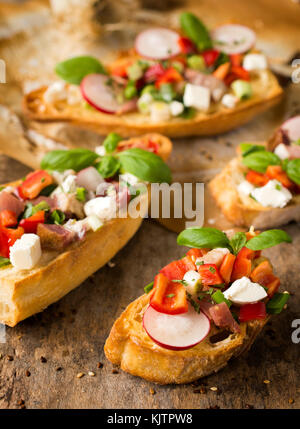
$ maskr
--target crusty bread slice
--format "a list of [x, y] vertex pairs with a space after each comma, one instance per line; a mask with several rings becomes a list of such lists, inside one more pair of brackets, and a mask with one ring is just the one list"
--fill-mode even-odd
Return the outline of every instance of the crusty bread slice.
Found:
[[277, 227], [288, 223], [292, 221], [300, 221], [300, 195], [296, 195], [284, 208], [263, 207], [253, 199], [247, 196], [243, 196], [239, 194], [237, 187], [244, 179], [244, 173], [246, 169], [239, 158], [233, 158], [217, 176], [212, 179], [208, 186], [216, 202], [226, 217], [237, 226], [242, 226], [249, 227], [253, 225], [255, 229], [264, 229]]
[[[144, 213], [135, 219], [130, 217], [112, 219], [96, 232], [88, 232], [84, 240], [73, 243], [63, 253], [55, 252], [44, 252], [38, 266], [30, 270], [18, 270], [10, 265], [0, 269], [0, 322], [13, 327], [22, 320], [44, 309], [61, 298], [79, 285], [92, 274], [107, 263], [131, 238], [135, 234], [142, 222]], [[154, 135], [155, 140], [160, 143], [159, 155], [165, 160], [169, 157], [173, 144], [164, 136]], [[141, 210], [147, 211], [146, 197], [146, 193], [141, 198]], [[21, 182], [14, 182], [9, 185], [16, 185]]]
[[41, 121], [66, 121], [89, 128], [104, 135], [112, 131], [116, 132], [125, 137], [139, 135], [150, 132], [155, 132], [174, 137], [197, 135], [213, 135], [225, 132], [235, 128], [245, 123], [261, 112], [265, 111], [280, 101], [283, 92], [274, 75], [268, 70], [263, 70], [253, 74], [251, 81], [253, 91], [253, 95], [250, 99], [239, 102], [235, 108], [226, 108], [220, 103], [213, 105], [209, 112], [198, 112], [193, 119], [173, 118], [164, 122], [151, 122], [149, 117], [136, 112], [119, 115], [111, 115], [83, 107], [83, 103], [70, 106], [64, 101], [55, 105], [45, 103], [43, 95], [47, 87], [40, 88], [25, 95], [23, 105], [25, 114], [31, 119]]
[[224, 340], [216, 341], [224, 331], [215, 327], [211, 329], [209, 336], [196, 346], [190, 349], [182, 351], [174, 351], [162, 348], [152, 341], [144, 329], [142, 323], [143, 314], [149, 303], [149, 295], [142, 295], [128, 306], [114, 324], [105, 345], [104, 350], [107, 358], [114, 364], [120, 365], [123, 370], [131, 374], [159, 384], [188, 383], [217, 371], [224, 367], [231, 358], [239, 355], [249, 349], [253, 342], [268, 320], [257, 320], [240, 324], [241, 332], [237, 334], [227, 333], [228, 335]]

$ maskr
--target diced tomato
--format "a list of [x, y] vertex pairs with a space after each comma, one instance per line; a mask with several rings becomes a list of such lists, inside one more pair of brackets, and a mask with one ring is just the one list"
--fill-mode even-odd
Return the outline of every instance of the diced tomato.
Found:
[[280, 285], [280, 281], [278, 277], [276, 277], [273, 273], [273, 269], [268, 260], [261, 262], [252, 272], [250, 276], [250, 279], [254, 282], [258, 283], [263, 286], [265, 286], [268, 290], [268, 294], [269, 296], [273, 296], [275, 292], [277, 292], [278, 289]]
[[18, 222], [17, 219], [16, 213], [10, 210], [2, 210], [0, 213], [0, 224], [5, 227], [9, 227], [16, 226]]
[[231, 66], [240, 66], [242, 62], [242, 54], [231, 54], [230, 56], [229, 54], [231, 64], [233, 65]]
[[219, 56], [220, 52], [214, 49], [210, 49], [205, 51], [204, 50], [201, 54], [204, 58], [205, 62], [208, 67], [213, 65]]
[[219, 270], [220, 272], [220, 274], [226, 283], [229, 283], [230, 281], [233, 268], [236, 258], [236, 256], [230, 253], [228, 253], [224, 258], [221, 265]]
[[201, 282], [204, 286], [208, 286], [219, 285], [223, 283], [223, 280], [216, 265], [214, 264], [203, 264], [198, 266], [198, 271], [201, 277]]
[[294, 187], [294, 186], [293, 182], [289, 179], [286, 173], [282, 168], [280, 165], [269, 165], [267, 168], [266, 172], [266, 176], [271, 179], [275, 179], [279, 181], [283, 186], [290, 189]]
[[152, 65], [145, 71], [144, 78], [146, 83], [150, 83], [155, 81], [159, 78], [164, 75], [165, 71], [164, 67], [160, 63], [156, 63]]
[[183, 78], [181, 74], [173, 67], [169, 67], [162, 76], [157, 79], [155, 83], [155, 86], [159, 89], [162, 84], [169, 83], [173, 83], [178, 82], [183, 80]]
[[239, 317], [240, 322], [245, 322], [253, 320], [265, 319], [266, 317], [266, 307], [264, 302], [256, 302], [258, 303], [250, 304], [246, 304], [242, 306], [241, 306], [240, 310]]
[[264, 174], [260, 173], [253, 170], [249, 170], [246, 175], [246, 180], [254, 185], [259, 187], [264, 186], [267, 182], [268, 184], [269, 178]]
[[166, 266], [160, 270], [160, 273], [164, 274], [169, 280], [182, 280], [185, 273], [190, 270], [196, 270], [196, 266], [192, 260], [189, 256], [187, 256], [177, 261], [174, 261]]
[[236, 77], [236, 78], [248, 81], [250, 80], [250, 73], [245, 69], [241, 66], [232, 66], [231, 71]]
[[194, 53], [197, 51], [196, 48], [195, 44], [189, 39], [185, 37], [181, 37], [178, 39], [178, 43], [183, 53], [188, 54]]
[[38, 224], [41, 223], [45, 223], [45, 211], [41, 210], [43, 211], [39, 211], [33, 215], [25, 219], [22, 219], [19, 224], [22, 228], [23, 227], [25, 232], [28, 233], [36, 233]]
[[130, 60], [118, 59], [112, 64], [110, 66], [109, 70], [111, 75], [120, 77], [125, 78], [127, 78], [127, 71], [128, 67], [132, 64], [132, 61]]
[[252, 250], [245, 247], [243, 247], [238, 254], [234, 263], [234, 264], [232, 272], [231, 279], [232, 282], [240, 278], [245, 277], [243, 276], [249, 277], [251, 273], [252, 265], [251, 261], [256, 257], [256, 252]]
[[175, 282], [170, 281], [165, 275], [161, 273], [155, 276], [154, 283], [153, 292], [150, 299], [150, 305], [156, 310], [162, 313], [171, 314], [180, 314], [188, 312], [188, 305], [185, 288], [181, 283]]
[[18, 239], [24, 234], [24, 230], [21, 226], [16, 229], [6, 228], [2, 226], [0, 226], [0, 256], [7, 258], [9, 258], [9, 249], [15, 242]]
[[148, 140], [148, 142], [147, 146], [148, 146], [146, 150], [148, 150], [153, 153], [158, 154], [159, 150], [159, 145], [158, 143], [151, 140]]
[[192, 248], [187, 252], [187, 256], [189, 256], [192, 260], [194, 263], [196, 260], [196, 259], [201, 257], [205, 255], [209, 250], [210, 249], [204, 249]]
[[26, 199], [33, 199], [38, 196], [42, 189], [53, 183], [53, 179], [46, 171], [42, 170], [37, 170], [27, 175], [23, 183], [17, 188], [19, 194], [21, 198]]
[[212, 74], [212, 75], [220, 80], [224, 80], [229, 72], [231, 66], [229, 62], [228, 62], [221, 64]]

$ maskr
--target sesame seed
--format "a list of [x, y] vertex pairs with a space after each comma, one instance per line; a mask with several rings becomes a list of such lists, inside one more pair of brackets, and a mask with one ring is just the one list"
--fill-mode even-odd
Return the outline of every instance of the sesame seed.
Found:
[[214, 386], [209, 388], [211, 389], [209, 390], [213, 391], [217, 391], [218, 389], [218, 388]]
[[293, 398], [289, 398], [289, 401], [287, 401], [291, 404], [295, 403], [294, 402], [294, 399]]
[[95, 375], [95, 373], [91, 371], [90, 372], [89, 370], [88, 375], [94, 377]]
[[81, 372], [77, 374], [76, 377], [78, 378], [82, 378], [85, 374]]
[[266, 380], [268, 379], [264, 380], [265, 385], [266, 384], [269, 384], [270, 382], [270, 380]]
[[108, 268], [114, 268], [116, 265], [117, 264], [111, 261], [110, 261], [106, 264], [110, 267]]

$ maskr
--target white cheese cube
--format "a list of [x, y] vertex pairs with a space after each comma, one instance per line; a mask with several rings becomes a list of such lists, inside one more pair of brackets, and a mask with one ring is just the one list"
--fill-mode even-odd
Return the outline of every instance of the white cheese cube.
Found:
[[172, 116], [177, 116], [181, 114], [184, 110], [184, 104], [178, 101], [172, 101], [170, 104], [170, 109]]
[[139, 178], [130, 173], [124, 173], [119, 176], [120, 181], [123, 181], [133, 186], [139, 183], [140, 182]]
[[79, 86], [73, 85], [69, 85], [67, 91], [67, 98], [68, 104], [72, 105], [76, 104], [81, 103], [83, 99]]
[[54, 103], [58, 101], [66, 100], [68, 97], [68, 93], [66, 87], [66, 83], [62, 81], [59, 81], [52, 83], [47, 89], [44, 94], [43, 97], [46, 103]]
[[274, 151], [274, 152], [280, 159], [285, 160], [283, 159], [288, 159], [290, 156], [289, 152], [285, 144], [281, 143], [278, 145], [277, 145]]
[[84, 219], [85, 224], [87, 225], [88, 229], [90, 229], [95, 232], [103, 226], [103, 222], [95, 215], [90, 215]]
[[185, 90], [183, 98], [184, 105], [187, 107], [193, 107], [199, 110], [208, 110], [208, 109], [210, 105], [210, 98], [211, 94], [209, 89], [203, 86], [190, 84], [189, 83], [185, 85]]
[[234, 108], [238, 100], [238, 98], [232, 94], [225, 94], [222, 98], [221, 102], [225, 107], [230, 108]]
[[60, 185], [61, 185], [66, 178], [70, 175], [74, 175], [75, 177], [75, 171], [70, 169], [68, 169], [63, 172], [55, 171], [55, 170], [51, 172], [51, 174], [55, 181]]
[[256, 188], [250, 193], [256, 200], [260, 204], [265, 207], [281, 208], [285, 207], [288, 202], [292, 199], [292, 195], [290, 191], [286, 188], [282, 186], [280, 182], [276, 180], [270, 180], [267, 184], [262, 187]]
[[116, 217], [116, 200], [115, 196], [108, 196], [104, 197], [98, 197], [87, 202], [84, 206], [84, 211], [87, 216], [95, 215], [102, 221], [111, 219]]
[[144, 93], [138, 100], [137, 104], [138, 108], [141, 113], [146, 114], [150, 112], [150, 106], [153, 101], [153, 98], [150, 93]]
[[68, 175], [63, 181], [61, 185], [62, 189], [65, 193], [72, 193], [76, 192], [76, 176], [74, 175]]
[[253, 185], [249, 182], [247, 180], [243, 180], [238, 186], [237, 189], [239, 193], [244, 195], [249, 196], [251, 192], [255, 189], [254, 185]]
[[249, 71], [256, 70], [261, 70], [266, 69], [268, 65], [267, 62], [266, 56], [262, 54], [258, 54], [252, 53], [254, 54], [249, 54], [245, 55], [243, 62], [243, 68], [244, 68]]
[[159, 122], [168, 121], [170, 118], [170, 111], [169, 106], [167, 103], [161, 102], [155, 102], [150, 105], [150, 117], [153, 122]]
[[32, 269], [37, 264], [40, 259], [42, 255], [40, 240], [39, 236], [35, 234], [23, 234], [21, 238], [16, 241], [13, 246], [10, 247], [10, 259], [13, 266], [20, 270], [25, 269]]
[[263, 287], [257, 283], [253, 283], [248, 277], [243, 277], [232, 283], [232, 285], [223, 293], [226, 299], [228, 299], [237, 305], [241, 305], [253, 303], [261, 300], [267, 297], [267, 293]]
[[196, 294], [198, 290], [198, 286], [200, 282], [200, 274], [196, 271], [192, 270], [185, 272], [183, 279], [185, 281], [186, 291], [192, 295], [194, 295]]
[[218, 267], [220, 266], [223, 261], [224, 257], [229, 253], [229, 249], [225, 248], [216, 248], [211, 250], [203, 256], [196, 259], [195, 263], [197, 267], [198, 266], [204, 263], [205, 264], [214, 264]]
[[106, 155], [106, 151], [104, 146], [102, 144], [101, 146], [97, 146], [94, 151], [100, 156], [101, 156], [101, 157]]

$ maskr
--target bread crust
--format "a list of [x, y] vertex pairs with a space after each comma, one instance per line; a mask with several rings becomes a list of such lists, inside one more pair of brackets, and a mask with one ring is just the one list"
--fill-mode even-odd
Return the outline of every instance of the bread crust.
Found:
[[70, 123], [83, 126], [104, 135], [112, 131], [116, 132], [125, 137], [139, 135], [151, 132], [160, 133], [170, 137], [179, 137], [197, 135], [214, 135], [231, 130], [247, 122], [260, 113], [268, 109], [279, 102], [282, 96], [283, 92], [274, 75], [268, 69], [256, 73], [252, 81], [253, 93], [251, 99], [240, 102], [235, 108], [227, 109], [219, 103], [208, 113], [198, 112], [193, 119], [173, 118], [167, 121], [152, 123], [148, 117], [137, 113], [130, 113], [119, 115], [111, 115], [85, 108], [80, 104], [71, 106], [64, 102], [60, 102], [58, 106], [44, 103], [43, 97], [46, 87], [42, 87], [25, 95], [23, 102], [23, 108], [26, 115], [31, 119], [41, 121], [66, 121]]
[[149, 295], [143, 295], [130, 304], [116, 321], [105, 344], [104, 349], [107, 358], [114, 364], [120, 365], [121, 369], [131, 374], [159, 384], [177, 384], [188, 383], [218, 371], [225, 366], [231, 358], [235, 357], [248, 350], [268, 320], [257, 320], [240, 324], [241, 332], [237, 334], [231, 334], [222, 341], [212, 344], [210, 339], [221, 330], [213, 326], [208, 337], [196, 346], [190, 349], [181, 351], [174, 351], [162, 348], [153, 342], [147, 334], [142, 325], [143, 314], [149, 303]]
[[264, 229], [277, 227], [288, 223], [292, 221], [300, 222], [300, 195], [296, 195], [284, 208], [263, 207], [254, 200], [248, 197], [243, 197], [238, 193], [237, 186], [240, 181], [244, 179], [244, 173], [246, 169], [241, 162], [239, 158], [233, 158], [218, 175], [211, 180], [208, 186], [210, 191], [216, 202], [228, 220], [239, 226], [249, 227], [253, 225], [255, 229]]
[[[31, 270], [18, 270], [11, 266], [0, 269], [0, 322], [12, 327], [29, 316], [41, 311], [64, 296], [79, 285], [92, 274], [106, 264], [132, 237], [141, 225], [143, 218], [143, 214], [136, 218], [116, 218], [106, 223], [97, 232], [88, 232], [85, 238], [70, 245], [65, 252], [44, 252], [41, 260], [38, 266]], [[160, 141], [160, 149], [159, 154], [165, 161], [170, 154], [173, 145], [166, 137], [155, 135], [155, 139]], [[147, 198], [146, 193], [141, 199], [141, 207], [147, 210], [146, 204], [142, 204], [142, 200]], [[16, 185], [20, 182], [14, 182], [9, 185]]]

